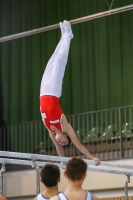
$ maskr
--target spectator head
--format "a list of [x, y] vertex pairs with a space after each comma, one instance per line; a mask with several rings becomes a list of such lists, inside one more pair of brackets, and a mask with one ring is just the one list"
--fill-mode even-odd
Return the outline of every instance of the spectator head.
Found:
[[43, 184], [47, 187], [52, 187], [57, 185], [58, 183], [59, 181], [60, 183], [60, 171], [59, 167], [53, 164], [49, 164], [51, 163], [47, 164], [41, 169], [40, 176], [41, 178], [40, 179]]
[[5, 197], [0, 195], [0, 200], [7, 200]]
[[69, 160], [66, 166], [66, 171], [65, 169], [64, 175], [70, 180], [74, 182], [74, 181], [78, 181], [82, 180], [83, 181], [85, 179], [86, 175], [87, 165], [82, 159], [78, 158], [73, 158]]

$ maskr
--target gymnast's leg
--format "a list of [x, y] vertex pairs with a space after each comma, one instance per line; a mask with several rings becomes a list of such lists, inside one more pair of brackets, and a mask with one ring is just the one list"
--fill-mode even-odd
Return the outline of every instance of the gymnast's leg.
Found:
[[45, 95], [51, 95], [55, 96], [59, 98], [61, 95], [62, 85], [62, 81], [64, 76], [65, 68], [67, 62], [69, 50], [70, 44], [70, 42], [73, 37], [72, 31], [69, 22], [65, 21], [62, 23], [64, 24], [60, 23], [60, 24], [62, 35], [61, 39], [59, 43], [56, 48], [55, 52], [54, 53], [50, 59], [46, 67], [42, 80], [41, 85], [40, 96]]
[[62, 83], [64, 75], [67, 62], [68, 58], [69, 51], [71, 39], [73, 38], [73, 34], [71, 28], [70, 23], [66, 21], [64, 21], [63, 24], [65, 31], [65, 33], [63, 34], [58, 53], [56, 56], [54, 63], [54, 65], [52, 69], [51, 79], [51, 83], [54, 88], [55, 97], [56, 95], [59, 98], [61, 95], [62, 87]]

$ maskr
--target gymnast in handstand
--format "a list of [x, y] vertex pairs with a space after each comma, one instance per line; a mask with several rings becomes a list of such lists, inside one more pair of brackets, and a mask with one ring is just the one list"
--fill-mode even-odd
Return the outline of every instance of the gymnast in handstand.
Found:
[[43, 122], [47, 129], [49, 133], [49, 135], [53, 142], [56, 148], [57, 152], [59, 156], [65, 156], [64, 153], [64, 148], [62, 147], [68, 146], [71, 141], [72, 141], [75, 146], [84, 154], [89, 158], [89, 159], [94, 160], [96, 165], [100, 165], [100, 159], [92, 156], [86, 148], [81, 144], [76, 135], [72, 127], [68, 122], [60, 106], [59, 99], [61, 95], [62, 89], [62, 84], [68, 57], [71, 39], [73, 38], [73, 34], [72, 32], [70, 23], [68, 21], [64, 20], [62, 24], [60, 21], [60, 26], [62, 35], [60, 40], [52, 56], [48, 62], [42, 78], [40, 92], [40, 110]]

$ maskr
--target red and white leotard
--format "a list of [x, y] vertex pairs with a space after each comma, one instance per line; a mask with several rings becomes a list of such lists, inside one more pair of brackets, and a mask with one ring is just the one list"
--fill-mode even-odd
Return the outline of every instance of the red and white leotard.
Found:
[[60, 106], [59, 102], [59, 98], [55, 97], [56, 96], [44, 95], [46, 96], [41, 96], [40, 99], [40, 108], [43, 122], [50, 132], [56, 132], [52, 129], [52, 125], [53, 126], [59, 130], [63, 131], [62, 127], [60, 122], [61, 120], [62, 115], [64, 114]]

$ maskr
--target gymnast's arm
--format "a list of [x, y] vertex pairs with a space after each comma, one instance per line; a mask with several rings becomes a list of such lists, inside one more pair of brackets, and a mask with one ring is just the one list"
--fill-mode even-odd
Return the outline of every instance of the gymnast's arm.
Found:
[[49, 133], [50, 137], [54, 144], [56, 148], [57, 152], [59, 156], [64, 157], [65, 156], [63, 146], [62, 146], [59, 144], [58, 143], [55, 138], [53, 132], [52, 134], [49, 130]]
[[61, 120], [61, 122], [63, 129], [63, 131], [68, 134], [68, 135], [71, 139], [74, 144], [82, 153], [86, 155], [89, 159], [94, 160], [96, 165], [100, 165], [101, 162], [99, 158], [97, 158], [93, 157], [85, 147], [81, 144], [76, 135], [72, 127], [67, 121], [66, 116], [65, 118], [64, 114]]

